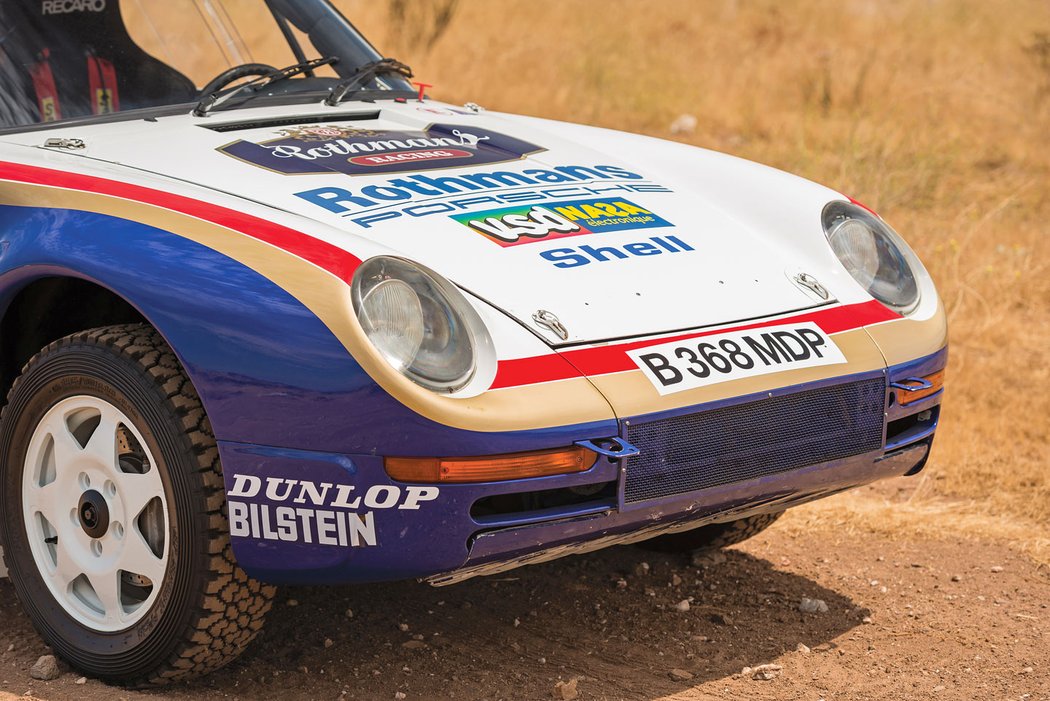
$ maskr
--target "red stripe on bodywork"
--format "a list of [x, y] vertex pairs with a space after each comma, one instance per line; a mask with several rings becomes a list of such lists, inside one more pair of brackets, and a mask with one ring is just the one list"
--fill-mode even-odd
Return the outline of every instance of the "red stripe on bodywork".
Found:
[[569, 350], [559, 354], [500, 361], [492, 388], [496, 389], [572, 378], [581, 375], [594, 376], [638, 369], [626, 352], [635, 349], [718, 334], [808, 321], [816, 323], [829, 335], [901, 317], [877, 301], [868, 302], [848, 305], [733, 327], [689, 333], [676, 336], [630, 342], [607, 346]]
[[8, 162], [0, 162], [0, 179], [56, 187], [113, 196], [157, 206], [192, 216], [233, 230], [276, 247], [317, 265], [347, 282], [351, 280], [353, 272], [360, 263], [360, 259], [337, 246], [267, 220], [210, 203], [146, 187], [103, 178]]
[[[157, 206], [205, 220], [267, 243], [310, 262], [348, 282], [361, 260], [345, 250], [327, 242], [270, 221], [218, 205], [151, 188], [103, 178], [27, 165], [0, 161], [0, 179], [107, 195]], [[492, 389], [504, 388], [574, 378], [584, 375], [594, 376], [638, 369], [625, 351], [722, 333], [807, 321], [815, 322], [827, 333], [832, 334], [898, 318], [896, 314], [875, 300], [745, 325], [598, 347], [586, 348], [527, 358], [500, 361]]]

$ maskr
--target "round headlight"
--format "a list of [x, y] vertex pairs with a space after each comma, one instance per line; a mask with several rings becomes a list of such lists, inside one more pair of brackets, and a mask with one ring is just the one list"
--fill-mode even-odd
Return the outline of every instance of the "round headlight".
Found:
[[867, 292], [881, 302], [898, 311], [908, 311], [919, 301], [919, 287], [914, 273], [905, 253], [908, 249], [903, 240], [882, 220], [864, 208], [847, 202], [836, 201], [828, 204], [823, 211], [823, 226], [830, 245], [844, 267]]
[[460, 292], [450, 283], [426, 268], [399, 258], [380, 256], [365, 261], [355, 272], [351, 288], [354, 310], [368, 339], [390, 365], [412, 381], [434, 391], [452, 392], [465, 386], [475, 374], [478, 345], [474, 330], [482, 323], [473, 309]]

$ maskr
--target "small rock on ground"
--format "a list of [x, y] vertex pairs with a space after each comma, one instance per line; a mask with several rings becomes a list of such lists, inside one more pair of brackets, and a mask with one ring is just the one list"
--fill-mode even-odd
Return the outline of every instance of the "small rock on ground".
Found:
[[690, 609], [690, 603], [687, 599], [683, 599], [674, 606], [675, 610], [679, 612], [688, 612]]
[[76, 685], [83, 685], [87, 683], [87, 678], [85, 677], [79, 677], [75, 682]]
[[825, 601], [817, 599], [802, 598], [798, 608], [801, 612], [808, 613], [828, 613], [829, 608]]
[[693, 674], [685, 670], [676, 668], [669, 671], [668, 675], [672, 680], [679, 681], [687, 681], [693, 678]]
[[572, 701], [578, 698], [578, 679], [574, 678], [568, 681], [560, 681], [555, 684], [554, 689], [554, 698], [564, 701]]
[[30, 670], [30, 674], [31, 678], [39, 680], [48, 681], [53, 680], [59, 677], [61, 673], [59, 669], [57, 659], [52, 655], [45, 655], [40, 657]]
[[802, 642], [798, 643], [796, 648], [798, 652], [805, 655], [811, 653], [811, 648], [810, 648]]
[[769, 681], [779, 676], [782, 670], [782, 666], [775, 664], [764, 664], [753, 668], [751, 671], [751, 677], [753, 680], [764, 681]]

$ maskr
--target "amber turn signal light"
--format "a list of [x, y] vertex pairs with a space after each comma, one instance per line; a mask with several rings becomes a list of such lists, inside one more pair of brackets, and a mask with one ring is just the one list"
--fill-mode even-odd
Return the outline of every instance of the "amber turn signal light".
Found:
[[571, 448], [480, 457], [433, 458], [385, 457], [385, 470], [392, 479], [405, 482], [433, 482], [456, 483], [483, 482], [516, 479], [582, 472], [593, 466], [598, 454], [581, 447], [575, 446]]
[[[941, 370], [921, 378], [930, 384], [927, 388], [916, 385], [916, 389], [903, 390], [898, 386], [896, 394], [898, 403], [902, 406], [906, 406], [925, 398], [943, 389], [945, 376], [945, 369]], [[899, 384], [910, 386], [913, 384], [906, 380]]]

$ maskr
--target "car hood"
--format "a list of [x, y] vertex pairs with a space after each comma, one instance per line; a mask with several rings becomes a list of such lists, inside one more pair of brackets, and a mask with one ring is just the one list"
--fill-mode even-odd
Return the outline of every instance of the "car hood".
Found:
[[80, 125], [4, 138], [39, 147], [47, 137], [78, 138], [87, 145], [76, 155], [183, 180], [302, 216], [355, 236], [325, 236], [352, 251], [356, 236], [372, 239], [393, 253], [420, 262], [507, 313], [554, 345], [597, 341], [756, 318], [826, 304], [829, 300], [792, 280], [800, 271], [810, 274], [830, 289], [837, 269], [821, 233], [819, 212], [826, 202], [841, 196], [821, 186], [748, 162], [693, 147], [606, 130], [427, 103], [352, 103], [335, 109], [316, 105], [231, 111], [200, 118], [185, 115], [119, 123]]

